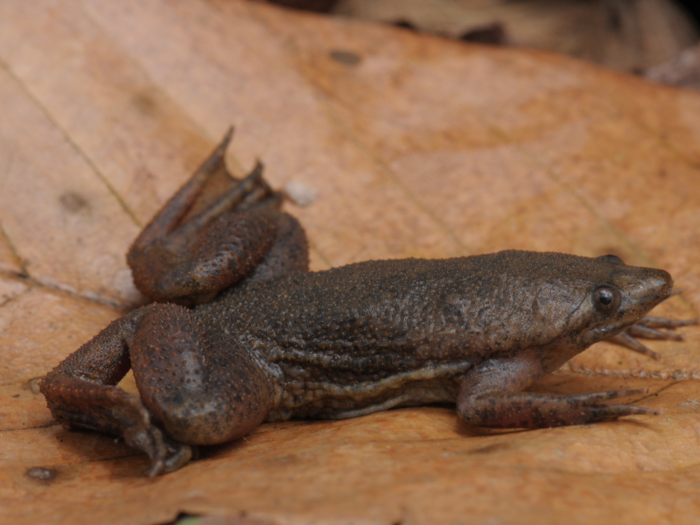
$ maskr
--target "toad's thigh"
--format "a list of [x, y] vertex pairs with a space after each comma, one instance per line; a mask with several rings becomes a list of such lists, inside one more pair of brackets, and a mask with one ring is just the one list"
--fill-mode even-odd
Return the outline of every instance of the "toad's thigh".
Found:
[[190, 444], [215, 444], [239, 438], [254, 430], [265, 418], [271, 406], [271, 395], [264, 375], [250, 357], [243, 352], [234, 351], [229, 354], [215, 352], [205, 333], [202, 324], [190, 310], [176, 305], [163, 304], [139, 326], [129, 351], [136, 383], [144, 403], [162, 423], [168, 435], [178, 441]]

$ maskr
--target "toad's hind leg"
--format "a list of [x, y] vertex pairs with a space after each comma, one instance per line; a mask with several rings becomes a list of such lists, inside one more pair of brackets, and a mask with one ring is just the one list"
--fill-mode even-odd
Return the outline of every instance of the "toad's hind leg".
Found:
[[141, 398], [163, 425], [168, 435], [177, 441], [197, 445], [217, 444], [239, 438], [253, 431], [266, 417], [273, 402], [267, 378], [248, 353], [229, 339], [222, 349], [215, 341], [210, 341], [201, 322], [191, 310], [172, 304], [159, 305], [156, 312], [144, 319], [134, 337], [134, 343], [130, 350], [131, 363]]
[[[54, 417], [66, 427], [96, 430], [123, 436], [127, 444], [148, 454], [152, 460], [148, 475], [156, 475], [176, 470], [188, 462], [192, 454], [191, 445], [220, 443], [246, 435], [260, 424], [269, 411], [271, 395], [263, 374], [247, 354], [231, 349], [227, 354], [218, 356], [193, 313], [182, 307], [171, 304], [157, 304], [142, 308], [114, 322], [60, 364], [42, 380], [41, 390]], [[132, 365], [140, 397], [127, 393], [116, 385]]]
[[251, 174], [226, 189], [204, 196], [204, 191], [211, 178], [225, 170], [224, 153], [231, 137], [230, 131], [214, 152], [146, 227], [133, 244], [128, 254], [128, 262], [132, 269], [135, 284], [144, 294], [156, 300], [188, 305], [206, 302], [222, 290], [237, 282], [250, 273], [268, 252], [275, 239], [280, 213], [281, 196], [271, 190], [262, 178], [262, 167], [259, 163]]
[[130, 368], [129, 347], [133, 335], [141, 319], [151, 311], [153, 307], [147, 307], [135, 311], [111, 324], [90, 341], [68, 357], [42, 379], [40, 388], [54, 417], [67, 428], [80, 428], [100, 431], [123, 436], [127, 444], [149, 454], [152, 463], [148, 474], [153, 475], [176, 470], [188, 462], [192, 455], [191, 447], [169, 440], [151, 421], [151, 414], [142, 403], [139, 397], [128, 393], [116, 386]]

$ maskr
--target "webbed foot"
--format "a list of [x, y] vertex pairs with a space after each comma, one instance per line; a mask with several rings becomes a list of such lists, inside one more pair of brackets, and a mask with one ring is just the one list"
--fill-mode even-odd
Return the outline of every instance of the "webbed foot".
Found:
[[116, 407], [111, 410], [113, 417], [125, 426], [123, 437], [126, 444], [147, 454], [151, 461], [151, 465], [143, 474], [151, 477], [171, 472], [179, 469], [189, 462], [193, 455], [192, 448], [188, 445], [177, 442], [169, 438], [157, 427], [151, 423], [149, 411], [145, 408], [139, 398], [130, 395], [130, 399], [128, 404]]
[[[130, 248], [127, 259], [132, 271], [135, 285], [145, 295], [159, 302], [170, 302], [190, 306], [207, 302], [220, 292], [241, 280], [257, 266], [270, 249], [276, 236], [278, 211], [282, 202], [282, 194], [272, 190], [262, 177], [263, 166], [259, 162], [250, 174], [238, 181], [226, 170], [224, 155], [233, 130], [229, 130], [221, 143], [190, 179], [170, 200], [143, 230]], [[222, 172], [227, 183], [222, 186], [211, 182], [220, 181]]]

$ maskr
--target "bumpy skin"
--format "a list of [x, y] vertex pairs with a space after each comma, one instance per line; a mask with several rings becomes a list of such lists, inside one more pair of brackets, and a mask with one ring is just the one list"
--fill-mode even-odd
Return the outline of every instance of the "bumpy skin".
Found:
[[[45, 377], [41, 387], [54, 416], [65, 425], [123, 434], [127, 443], [151, 455], [150, 475], [176, 470], [191, 458], [191, 445], [220, 443], [246, 435], [264, 421], [295, 417], [348, 418], [393, 407], [439, 402], [456, 402], [458, 415], [468, 423], [487, 427], [532, 428], [585, 423], [613, 417], [655, 411], [631, 406], [605, 405], [599, 402], [640, 391], [564, 396], [523, 392], [532, 382], [596, 342], [620, 334], [671, 294], [672, 280], [666, 271], [626, 266], [615, 256], [588, 258], [562, 254], [513, 251], [458, 259], [372, 261], [309, 274], [305, 234], [295, 219], [276, 210], [280, 201], [255, 171], [199, 214], [188, 218], [211, 175], [223, 169], [223, 154], [228, 138], [135, 241], [129, 256], [139, 287], [159, 301], [114, 322]], [[141, 398], [129, 395], [115, 385], [132, 366]], [[661, 320], [641, 328], [655, 332], [653, 326], [677, 327], [685, 322]]]

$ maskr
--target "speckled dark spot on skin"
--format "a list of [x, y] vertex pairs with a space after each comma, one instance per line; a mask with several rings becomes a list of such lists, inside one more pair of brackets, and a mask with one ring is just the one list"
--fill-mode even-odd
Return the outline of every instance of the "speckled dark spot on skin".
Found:
[[63, 207], [70, 212], [77, 213], [83, 210], [89, 209], [89, 204], [87, 200], [79, 194], [74, 192], [67, 192], [60, 197], [59, 200]]
[[33, 479], [42, 481], [47, 482], [53, 481], [56, 477], [57, 473], [56, 470], [42, 467], [33, 467], [26, 471], [27, 476]]

